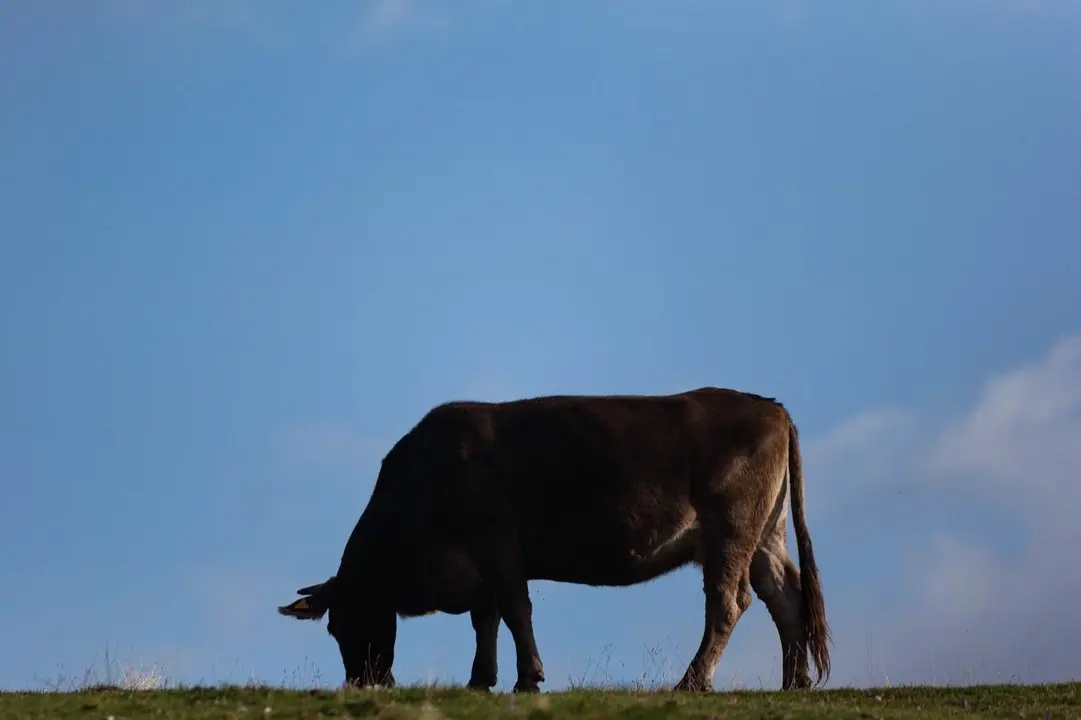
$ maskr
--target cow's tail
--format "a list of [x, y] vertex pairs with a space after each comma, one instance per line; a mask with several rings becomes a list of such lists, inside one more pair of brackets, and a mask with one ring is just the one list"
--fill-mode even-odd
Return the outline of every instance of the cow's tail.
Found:
[[802, 612], [807, 650], [815, 666], [818, 677], [816, 685], [824, 684], [829, 677], [831, 665], [828, 645], [831, 641], [830, 630], [827, 620], [821, 584], [814, 556], [812, 542], [806, 518], [803, 485], [802, 462], [796, 425], [789, 418], [788, 468], [791, 508], [799, 562]]

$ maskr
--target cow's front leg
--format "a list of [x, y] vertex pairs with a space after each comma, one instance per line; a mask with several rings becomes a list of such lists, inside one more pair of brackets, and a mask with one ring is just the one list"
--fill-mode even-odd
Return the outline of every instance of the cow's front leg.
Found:
[[476, 649], [468, 686], [473, 689], [486, 691], [495, 686], [497, 682], [498, 665], [497, 660], [497, 641], [500, 619], [499, 609], [494, 595], [485, 593], [479, 603], [471, 611], [471, 619], [476, 637]]

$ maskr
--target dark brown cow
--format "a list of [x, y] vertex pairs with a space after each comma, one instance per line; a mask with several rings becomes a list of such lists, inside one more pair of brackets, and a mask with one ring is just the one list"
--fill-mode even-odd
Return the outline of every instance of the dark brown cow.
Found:
[[[317, 620], [329, 610], [328, 630], [338, 643], [349, 683], [391, 685], [397, 617], [469, 612], [476, 635], [476, 649], [469, 686], [486, 690], [496, 684], [496, 638], [501, 618], [513, 635], [517, 659], [516, 691], [537, 691], [545, 676], [533, 633], [528, 580], [540, 579], [597, 586], [627, 586], [647, 581], [692, 562], [702, 567], [705, 593], [705, 628], [701, 644], [676, 689], [706, 690], [736, 623], [752, 601], [751, 588], [764, 601], [778, 629], [783, 654], [783, 688], [809, 688], [808, 653], [821, 683], [830, 675], [829, 630], [804, 507], [803, 480], [797, 431], [786, 408], [773, 399], [726, 389], [705, 388], [668, 396], [551, 396], [500, 403], [454, 402], [436, 407], [396, 443], [384, 459], [370, 499], [347, 543], [337, 573], [325, 582], [297, 591], [304, 597], [278, 609], [285, 616]], [[786, 548], [786, 495], [789, 488], [800, 565], [798, 571]]]

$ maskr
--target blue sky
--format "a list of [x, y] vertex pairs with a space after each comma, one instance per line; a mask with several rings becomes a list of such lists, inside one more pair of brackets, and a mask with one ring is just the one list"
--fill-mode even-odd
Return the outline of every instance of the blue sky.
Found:
[[[431, 406], [453, 398], [502, 399], [549, 393], [666, 393], [712, 383], [781, 397], [806, 437], [808, 505], [836, 643], [834, 684], [1064, 678], [1081, 676], [1080, 572], [1075, 557], [1081, 428], [1081, 4], [1040, 0], [714, 3], [700, 2], [320, 2], [46, 2], [18, 0], [0, 8], [0, 581], [0, 687], [31, 687], [100, 662], [106, 648], [123, 662], [164, 665], [175, 680], [340, 682], [343, 670], [325, 629], [280, 618], [273, 608], [334, 571], [344, 542], [367, 499], [383, 452]], [[550, 689], [585, 680], [677, 679], [700, 639], [703, 603], [697, 571], [692, 569], [625, 591], [533, 583], [536, 631]], [[401, 681], [466, 680], [473, 647], [468, 618], [439, 616], [402, 623], [396, 672]], [[779, 686], [778, 639], [761, 602], [754, 602], [720, 663], [715, 685]], [[500, 687], [514, 684], [512, 641], [502, 628]]]

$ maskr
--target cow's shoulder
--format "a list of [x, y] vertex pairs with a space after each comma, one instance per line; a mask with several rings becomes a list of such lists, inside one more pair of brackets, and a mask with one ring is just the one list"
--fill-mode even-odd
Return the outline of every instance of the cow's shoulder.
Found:
[[465, 400], [455, 400], [442, 403], [429, 410], [418, 424], [433, 432], [456, 433], [467, 431], [475, 431], [490, 423], [492, 416], [497, 409], [506, 403], [499, 403]]

